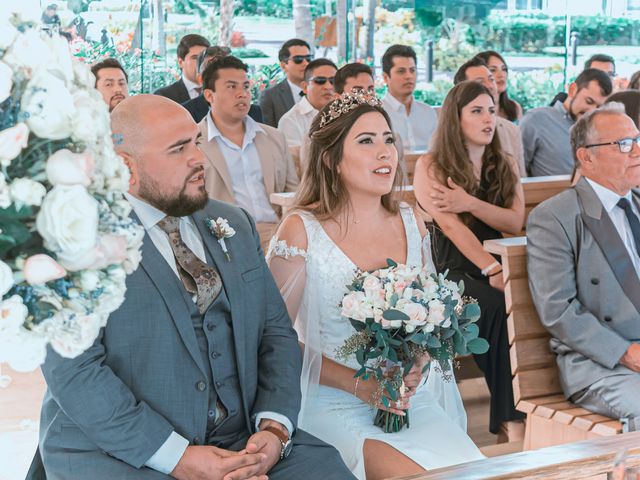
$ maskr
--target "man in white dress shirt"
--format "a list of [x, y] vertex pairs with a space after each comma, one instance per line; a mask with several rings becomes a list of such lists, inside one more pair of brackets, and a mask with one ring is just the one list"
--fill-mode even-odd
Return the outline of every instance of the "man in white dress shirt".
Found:
[[254, 121], [247, 115], [251, 103], [250, 84], [247, 74], [248, 66], [236, 57], [228, 56], [212, 61], [203, 72], [204, 95], [211, 108], [210, 113], [198, 124], [203, 136], [202, 149], [208, 160], [205, 166], [206, 188], [210, 198], [238, 205], [248, 211], [256, 222], [264, 245], [268, 243], [279, 220], [280, 209], [270, 203], [270, 194], [295, 191], [299, 181], [284, 135], [276, 129]]
[[[330, 60], [321, 57], [310, 62], [305, 70], [304, 79], [302, 84], [304, 95], [300, 102], [282, 116], [278, 124], [278, 130], [284, 134], [289, 148], [294, 156], [298, 156], [301, 147], [308, 134], [311, 124], [318, 112], [334, 98], [334, 80], [337, 69], [336, 65]], [[301, 163], [305, 164], [302, 158]]]
[[581, 116], [571, 130], [571, 145], [575, 160], [580, 166], [582, 177], [575, 186], [542, 203], [531, 212], [527, 224], [529, 282], [533, 299], [541, 320], [552, 336], [550, 345], [557, 357], [561, 383], [566, 397], [588, 410], [618, 419], [626, 419], [631, 430], [640, 430], [640, 283], [640, 234], [639, 195], [632, 190], [640, 184], [640, 133], [634, 123], [625, 113], [623, 106], [614, 102]]
[[417, 101], [413, 97], [417, 79], [417, 65], [416, 54], [412, 47], [397, 44], [389, 47], [382, 57], [383, 78], [389, 90], [382, 101], [384, 108], [390, 116], [394, 132], [400, 136], [405, 151], [420, 151], [428, 149], [433, 134], [437, 125], [437, 115], [434, 109], [427, 104]]

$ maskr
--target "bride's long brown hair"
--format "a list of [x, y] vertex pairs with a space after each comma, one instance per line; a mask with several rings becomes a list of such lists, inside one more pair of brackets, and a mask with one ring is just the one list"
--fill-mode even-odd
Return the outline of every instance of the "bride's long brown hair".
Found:
[[[433, 160], [431, 164], [435, 176], [443, 185], [447, 185], [447, 178], [451, 177], [453, 181], [471, 195], [477, 196], [480, 184], [487, 185], [485, 201], [503, 207], [511, 208], [515, 195], [517, 177], [505, 153], [502, 149], [497, 131], [494, 134], [491, 143], [486, 146], [483, 154], [480, 183], [476, 180], [460, 121], [462, 109], [480, 95], [485, 94], [492, 98], [491, 93], [480, 83], [473, 81], [464, 81], [452, 88], [445, 99], [439, 115], [438, 127], [435, 133], [430, 154]], [[461, 215], [466, 222], [470, 221], [469, 215]]]
[[[328, 112], [334, 100], [327, 105], [315, 117], [310, 128], [310, 146], [308, 154], [308, 164], [303, 176], [294, 201], [294, 209], [308, 211], [320, 220], [335, 219], [345, 208], [349, 208], [349, 194], [338, 172], [337, 167], [343, 159], [344, 151], [344, 144], [348, 133], [359, 117], [367, 113], [376, 112], [384, 117], [391, 131], [391, 122], [388, 115], [383, 108], [366, 104], [359, 105], [351, 111], [344, 113], [320, 129], [320, 123], [323, 113]], [[384, 208], [391, 213], [398, 213], [400, 193], [397, 191], [402, 182], [402, 173], [398, 165], [395, 175], [391, 192], [381, 197], [381, 203]]]

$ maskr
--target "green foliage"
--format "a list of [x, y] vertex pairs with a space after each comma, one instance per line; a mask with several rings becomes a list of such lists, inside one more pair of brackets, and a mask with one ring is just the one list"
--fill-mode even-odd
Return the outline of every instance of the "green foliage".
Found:
[[[292, 0], [246, 0], [241, 2], [237, 2], [237, 7], [234, 15], [257, 16], [266, 16], [280, 18], [293, 18]], [[312, 16], [316, 17], [324, 14], [325, 10], [325, 0], [310, 0], [309, 3], [311, 7]]]
[[241, 48], [236, 48], [232, 49], [232, 55], [233, 55], [239, 58], [266, 58], [269, 56], [261, 50], [253, 48], [247, 48], [243, 47]]
[[522, 107], [524, 111], [548, 105], [555, 94], [563, 90], [563, 78], [562, 74], [538, 70], [526, 73], [514, 72], [510, 73], [508, 83], [508, 90], [510, 98], [516, 100]]

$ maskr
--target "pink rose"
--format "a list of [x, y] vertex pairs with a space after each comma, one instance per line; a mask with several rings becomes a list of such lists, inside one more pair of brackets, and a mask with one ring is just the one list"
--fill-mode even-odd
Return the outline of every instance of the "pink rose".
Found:
[[94, 169], [94, 160], [90, 151], [86, 150], [79, 154], [74, 153], [66, 149], [60, 149], [48, 158], [46, 165], [46, 172], [49, 182], [53, 185], [71, 185], [80, 184], [86, 187], [90, 185], [93, 177]]
[[342, 301], [342, 310], [341, 314], [345, 317], [353, 319], [362, 321], [366, 320], [366, 316], [363, 316], [363, 307], [366, 300], [364, 292], [356, 291], [355, 292], [351, 292], [344, 297]]
[[127, 257], [127, 242], [126, 237], [119, 235], [112, 235], [108, 234], [100, 237], [95, 247], [83, 253], [72, 255], [60, 255], [60, 261], [68, 270], [75, 271], [90, 269], [101, 269], [113, 264], [121, 264]]
[[37, 254], [27, 258], [24, 264], [23, 271], [27, 282], [31, 285], [37, 285], [44, 284], [50, 281], [62, 278], [66, 276], [67, 272], [61, 265], [48, 255], [42, 254]]

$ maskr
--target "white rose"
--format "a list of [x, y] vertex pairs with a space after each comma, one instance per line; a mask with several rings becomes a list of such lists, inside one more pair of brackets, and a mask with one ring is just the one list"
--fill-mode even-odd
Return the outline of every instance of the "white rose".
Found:
[[6, 263], [0, 260], [0, 297], [4, 296], [14, 285], [13, 271]]
[[363, 281], [363, 288], [365, 292], [379, 289], [381, 286], [381, 282], [379, 278], [374, 275], [367, 275]]
[[81, 354], [92, 346], [99, 333], [102, 321], [99, 316], [93, 315], [79, 315], [76, 313], [65, 309], [55, 315], [44, 323], [50, 323], [50, 328], [51, 336], [50, 343], [52, 347], [57, 353], [66, 358], [74, 358]]
[[113, 264], [120, 264], [127, 258], [127, 242], [126, 237], [119, 235], [109, 235], [100, 236], [94, 247], [80, 252], [69, 250], [60, 253], [58, 258], [61, 264], [70, 271], [78, 271], [86, 269], [101, 269]]
[[15, 69], [26, 69], [28, 74], [36, 71], [42, 67], [48, 66], [51, 59], [50, 49], [44, 39], [45, 34], [36, 29], [28, 29], [24, 33], [18, 34], [4, 56], [3, 61]]
[[12, 43], [18, 34], [18, 30], [9, 22], [9, 15], [4, 12], [0, 11], [0, 50], [6, 50]]
[[79, 154], [74, 153], [66, 149], [62, 149], [57, 151], [48, 158], [46, 165], [46, 172], [49, 182], [53, 185], [70, 185], [79, 184], [86, 187], [90, 185], [94, 171], [94, 161], [93, 156], [88, 149]]
[[4, 175], [0, 172], [0, 208], [5, 209], [3, 208], [8, 208], [11, 204], [11, 198], [9, 188], [6, 183]]
[[364, 292], [356, 291], [352, 291], [345, 296], [342, 301], [342, 316], [356, 320], [364, 321], [366, 317], [362, 318], [362, 311], [361, 304], [364, 304], [366, 300]]
[[118, 217], [125, 218], [129, 217], [132, 209], [131, 205], [126, 198], [121, 198], [121, 199], [114, 201], [110, 206], [111, 209]]
[[72, 61], [72, 56], [69, 47], [68, 41], [63, 37], [59, 35], [45, 35], [45, 42], [49, 48], [51, 59], [49, 64], [46, 68], [50, 71], [55, 73], [65, 80], [68, 87], [71, 87], [73, 82], [74, 76]]
[[82, 289], [86, 292], [90, 292], [94, 290], [99, 286], [100, 282], [100, 277], [97, 271], [89, 270], [83, 270], [80, 276], [80, 285]]
[[96, 144], [98, 140], [108, 134], [110, 126], [110, 119], [107, 105], [95, 89], [90, 90], [78, 90], [73, 93], [73, 99], [75, 110], [75, 114], [72, 120], [72, 139], [88, 144]]
[[5, 167], [9, 166], [12, 160], [17, 157], [28, 144], [29, 130], [25, 123], [19, 123], [14, 126], [4, 130], [0, 131], [0, 164]]
[[22, 98], [22, 112], [27, 115], [27, 126], [39, 137], [49, 139], [63, 139], [69, 137], [72, 132], [72, 122], [75, 116], [73, 97], [61, 79], [44, 70], [39, 70], [30, 81]]
[[65, 277], [67, 273], [54, 259], [47, 255], [43, 254], [37, 254], [25, 259], [23, 270], [26, 281], [31, 285], [41, 285], [53, 280], [59, 279]]
[[127, 274], [131, 274], [137, 269], [142, 258], [142, 253], [139, 247], [135, 247], [127, 250], [127, 257], [123, 263], [123, 267]]
[[11, 333], [16, 333], [24, 323], [28, 314], [27, 308], [24, 304], [22, 298], [18, 295], [14, 295], [9, 298], [4, 300], [0, 304], [0, 336], [4, 336]]
[[5, 63], [0, 61], [0, 103], [5, 101], [9, 97], [11, 93], [11, 89], [13, 85], [12, 76], [13, 78], [13, 72], [9, 66]]
[[440, 325], [445, 320], [444, 316], [444, 312], [445, 308], [444, 304], [438, 300], [431, 300], [428, 304], [429, 310], [427, 319], [428, 323], [435, 325]]
[[45, 241], [45, 246], [54, 252], [70, 255], [78, 255], [91, 249], [96, 245], [98, 234], [98, 203], [81, 185], [67, 186], [57, 185], [46, 195], [36, 220], [36, 228]]
[[426, 323], [427, 316], [427, 312], [426, 308], [422, 305], [413, 302], [409, 302], [403, 306], [401, 311], [406, 314], [409, 318], [409, 322], [415, 325], [421, 325]]
[[11, 196], [15, 203], [33, 206], [39, 206], [42, 202], [42, 200], [46, 194], [46, 188], [40, 183], [27, 178], [17, 178], [9, 186]]
[[18, 331], [13, 334], [6, 337], [0, 336], [0, 362], [7, 362], [12, 369], [21, 372], [27, 372], [32, 371], [39, 367], [44, 361], [46, 357], [46, 351], [47, 339], [42, 333], [30, 331], [20, 326]]
[[94, 89], [96, 80], [95, 76], [91, 72], [90, 68], [85, 64], [79, 61], [75, 60], [72, 62], [72, 66], [74, 74], [75, 83], [87, 89]]

